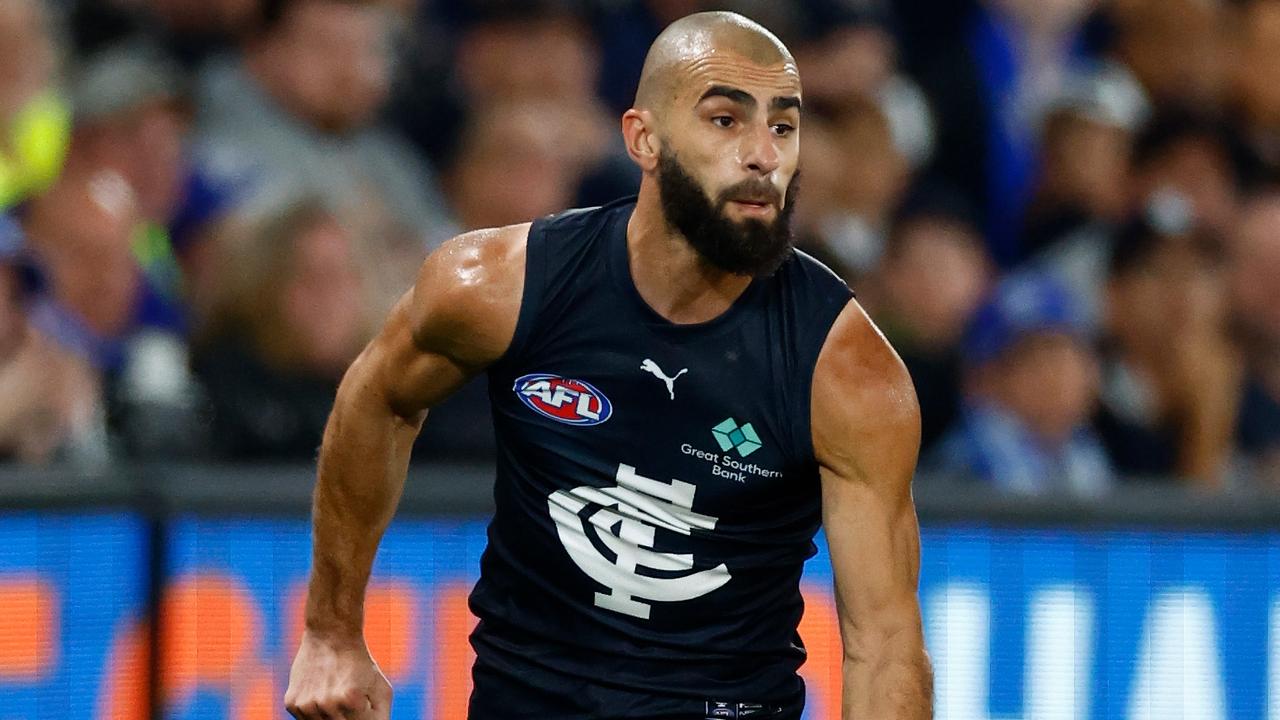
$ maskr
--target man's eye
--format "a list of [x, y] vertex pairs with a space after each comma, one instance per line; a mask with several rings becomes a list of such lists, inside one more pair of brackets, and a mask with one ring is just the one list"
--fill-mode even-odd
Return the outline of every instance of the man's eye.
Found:
[[792, 126], [784, 123], [773, 125], [774, 133], [780, 137], [784, 137], [792, 133], [796, 129]]
[[719, 127], [727, 129], [733, 126], [734, 122], [732, 117], [728, 116], [717, 116], [712, 118], [712, 122]]

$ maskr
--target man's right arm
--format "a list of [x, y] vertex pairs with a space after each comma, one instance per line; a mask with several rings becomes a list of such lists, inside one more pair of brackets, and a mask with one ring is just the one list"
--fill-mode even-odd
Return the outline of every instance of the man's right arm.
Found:
[[285, 700], [289, 712], [299, 718], [344, 717], [388, 717], [391, 690], [369, 656], [363, 640], [363, 600], [377, 546], [398, 505], [413, 444], [429, 409], [506, 352], [514, 334], [523, 290], [526, 225], [468, 233], [445, 244], [424, 262], [414, 288], [399, 300], [380, 333], [354, 361], [341, 382], [322, 442], [313, 506], [313, 560], [306, 605], [304, 633]]

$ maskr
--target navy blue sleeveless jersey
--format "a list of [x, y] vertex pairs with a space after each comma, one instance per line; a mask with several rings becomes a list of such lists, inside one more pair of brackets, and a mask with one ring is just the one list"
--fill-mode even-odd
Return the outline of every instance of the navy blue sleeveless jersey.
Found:
[[798, 581], [820, 523], [820, 490], [810, 431], [810, 392], [815, 363], [831, 326], [852, 295], [846, 284], [818, 262], [797, 250], [772, 277], [755, 279], [724, 314], [704, 324], [672, 324], [647, 306], [631, 280], [625, 232], [636, 201], [629, 199], [599, 208], [571, 211], [534, 222], [528, 234], [525, 287], [514, 339], [506, 355], [488, 371], [497, 442], [496, 508], [470, 605], [480, 621], [470, 640], [477, 654], [470, 718], [608, 719], [612, 718], [799, 717], [805, 691], [796, 671], [806, 655], [796, 629], [803, 610]]

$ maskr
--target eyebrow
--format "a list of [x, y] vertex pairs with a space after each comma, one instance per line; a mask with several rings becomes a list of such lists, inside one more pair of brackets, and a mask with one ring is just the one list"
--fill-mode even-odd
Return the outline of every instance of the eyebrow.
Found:
[[[755, 107], [757, 103], [756, 99], [750, 94], [743, 90], [725, 85], [713, 85], [698, 99], [699, 103], [713, 97], [724, 97], [735, 103], [746, 107], [750, 109]], [[770, 102], [769, 108], [774, 111], [779, 111], [794, 108], [798, 110], [801, 108], [801, 99], [796, 96], [775, 96]]]
[[797, 110], [801, 110], [801, 101], [799, 97], [795, 96], [777, 96], [772, 99], [770, 105], [770, 110], [779, 111], [793, 108]]
[[700, 103], [712, 97], [723, 97], [728, 99], [735, 103], [749, 107], [753, 107], [757, 104], [755, 98], [751, 95], [743, 90], [723, 85], [713, 85], [699, 98], [698, 102]]

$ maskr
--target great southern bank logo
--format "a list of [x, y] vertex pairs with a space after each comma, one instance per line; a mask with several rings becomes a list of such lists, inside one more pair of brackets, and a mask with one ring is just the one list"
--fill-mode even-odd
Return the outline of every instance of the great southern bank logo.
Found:
[[723, 452], [727, 452], [735, 448], [742, 457], [746, 457], [762, 447], [762, 442], [750, 422], [739, 426], [731, 416], [712, 428], [712, 433]]
[[611, 417], [612, 404], [603, 393], [589, 383], [546, 373], [534, 373], [517, 378], [512, 389], [525, 405], [542, 415], [562, 423], [579, 426], [597, 425], [605, 422]]

